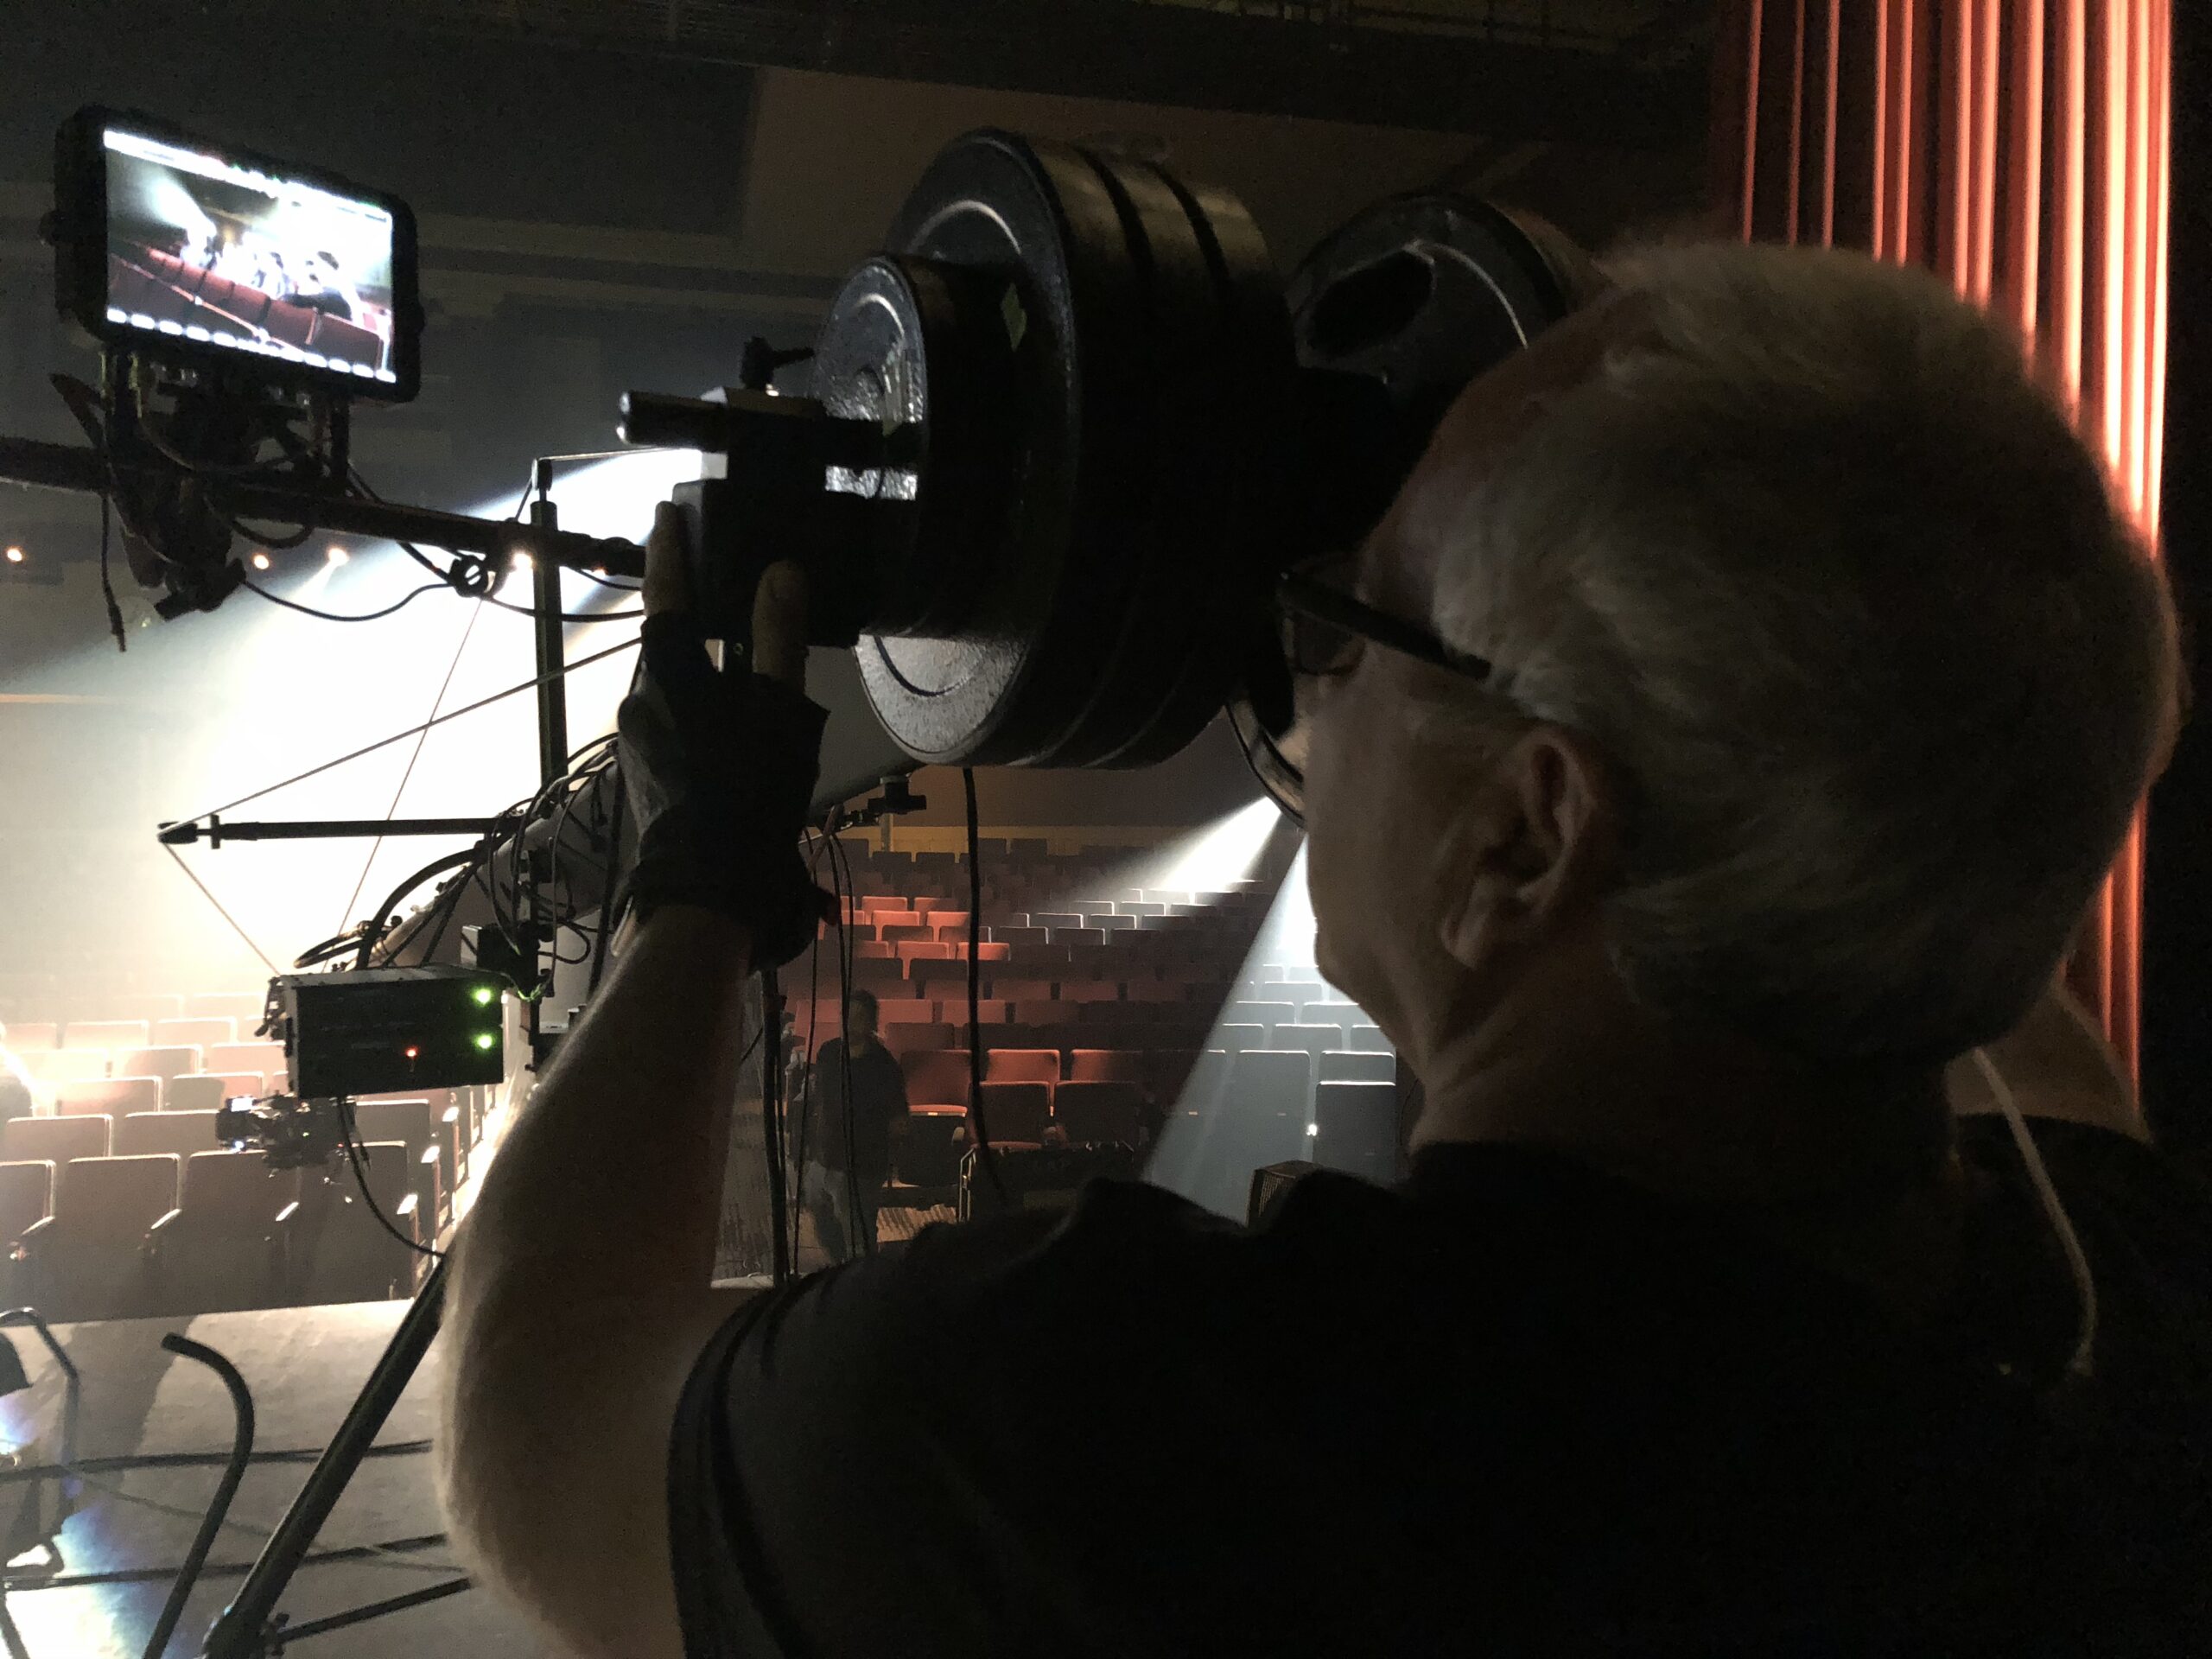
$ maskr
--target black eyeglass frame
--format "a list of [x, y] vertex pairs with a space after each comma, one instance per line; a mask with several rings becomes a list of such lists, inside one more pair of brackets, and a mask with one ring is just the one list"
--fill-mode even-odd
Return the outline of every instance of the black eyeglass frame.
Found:
[[1277, 601], [1283, 607], [1446, 671], [1479, 682], [1490, 678], [1495, 669], [1487, 659], [1452, 648], [1431, 630], [1370, 607], [1350, 594], [1306, 575], [1290, 571], [1281, 577], [1276, 590]]

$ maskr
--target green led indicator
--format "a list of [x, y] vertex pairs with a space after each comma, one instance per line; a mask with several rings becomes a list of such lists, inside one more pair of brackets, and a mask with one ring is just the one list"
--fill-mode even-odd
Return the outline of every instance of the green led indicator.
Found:
[[474, 1001], [479, 1006], [488, 1006], [494, 999], [496, 994], [493, 988], [487, 985], [480, 985], [474, 988], [471, 993]]
[[478, 1033], [474, 1039], [476, 1047], [482, 1051], [488, 1051], [493, 1048], [499, 1039], [496, 1033]]

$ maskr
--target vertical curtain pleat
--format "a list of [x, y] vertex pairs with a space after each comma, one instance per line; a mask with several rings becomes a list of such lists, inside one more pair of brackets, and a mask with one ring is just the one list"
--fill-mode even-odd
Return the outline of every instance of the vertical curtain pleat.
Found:
[[[1745, 238], [1853, 247], [1932, 270], [2018, 329], [2035, 365], [2109, 462], [2114, 489], [2152, 545], [2157, 533], [2165, 349], [2171, 0], [1733, 0], [1725, 8], [1715, 61], [1713, 180], [1728, 226]], [[2071, 975], [2133, 1071], [2136, 1062], [2143, 842], [2139, 816], [2082, 931]]]

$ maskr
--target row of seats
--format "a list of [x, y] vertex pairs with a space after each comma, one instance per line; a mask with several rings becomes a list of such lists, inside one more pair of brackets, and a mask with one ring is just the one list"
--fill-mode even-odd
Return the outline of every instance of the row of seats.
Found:
[[66, 976], [0, 972], [0, 1020], [65, 1025], [61, 1014], [73, 1012], [88, 1020], [153, 1021], [178, 1019], [226, 1018], [235, 1021], [239, 1031], [251, 1033], [264, 1019], [267, 993], [262, 990], [194, 993], [123, 990], [95, 986], [69, 992]]
[[244, 1021], [228, 1015], [175, 1018], [10, 1021], [4, 1028], [6, 1044], [15, 1052], [22, 1052], [58, 1048], [120, 1049], [225, 1045], [239, 1042], [242, 1022], [249, 1041], [257, 1020]]
[[182, 1045], [111, 1050], [104, 1048], [16, 1049], [5, 1034], [0, 1034], [0, 1045], [8, 1047], [33, 1077], [50, 1083], [93, 1080], [111, 1077], [175, 1077], [185, 1074], [257, 1073], [274, 1077], [283, 1075], [287, 1063], [281, 1045], [260, 1042], [205, 1046]]
[[213, 1111], [227, 1100], [239, 1096], [259, 1097], [268, 1093], [264, 1075], [257, 1073], [188, 1074], [166, 1078], [156, 1077], [124, 1077], [60, 1081], [50, 1085], [54, 1111], [62, 1116], [96, 1112], [111, 1115], [158, 1111]]
[[401, 1238], [390, 1235], [354, 1193], [349, 1170], [343, 1184], [270, 1168], [258, 1154], [220, 1150], [0, 1161], [0, 1275], [10, 1305], [29, 1303], [54, 1320], [107, 1319], [385, 1298], [411, 1289], [418, 1253], [402, 1240], [424, 1241], [417, 1194], [410, 1187], [404, 1146], [374, 1142], [362, 1148], [371, 1192]]

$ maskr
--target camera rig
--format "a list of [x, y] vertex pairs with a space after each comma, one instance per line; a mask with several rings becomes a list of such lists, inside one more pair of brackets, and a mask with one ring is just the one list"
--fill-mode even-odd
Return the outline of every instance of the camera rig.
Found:
[[[1276, 587], [1287, 571], [1355, 547], [1380, 516], [1460, 388], [1577, 305], [1596, 282], [1587, 258], [1544, 222], [1457, 194], [1382, 200], [1324, 240], [1286, 281], [1252, 218], [1231, 194], [1104, 150], [983, 130], [953, 142], [927, 168], [875, 255], [847, 275], [811, 346], [747, 345], [732, 385], [701, 398], [633, 391], [620, 410], [625, 442], [701, 451], [702, 476], [675, 492], [689, 526], [690, 589], [712, 636], [743, 661], [755, 585], [771, 561], [797, 558], [810, 572], [810, 644], [854, 650], [874, 714], [917, 764], [1143, 766], [1179, 751], [1224, 708], [1262, 782], [1294, 814], [1302, 781], [1281, 739], [1296, 712]], [[359, 927], [301, 954], [359, 971], [279, 978], [296, 1025], [328, 980], [374, 994], [377, 971], [429, 996], [451, 976], [429, 965], [474, 887], [491, 906], [474, 956], [537, 1006], [546, 948], [584, 915], [594, 980], [619, 906], [626, 842], [609, 744], [569, 749], [559, 570], [641, 577], [642, 549], [560, 529], [543, 460], [529, 517], [498, 521], [380, 499], [350, 464], [352, 401], [411, 396], [417, 334], [412, 219], [403, 204], [316, 171], [203, 145], [146, 118], [85, 111], [62, 130], [52, 216], [60, 304], [103, 344], [100, 384], [54, 379], [89, 442], [85, 448], [0, 435], [0, 480], [99, 494], [121, 518], [128, 566], [165, 619], [213, 608], [250, 579], [231, 550], [241, 534], [278, 546], [333, 531], [396, 542], [455, 593], [483, 598], [518, 553], [532, 561], [541, 791], [492, 817], [259, 823], [203, 817], [162, 827], [163, 842], [466, 833], [475, 844], [416, 873]], [[441, 1262], [204, 1648], [212, 1656], [264, 1654], [283, 1641], [276, 1603], [438, 1327]], [[353, 303], [336, 249], [254, 245], [255, 192], [382, 237], [377, 303]], [[283, 1160], [325, 1160], [360, 1076], [332, 1073], [329, 1099], [280, 1097], [232, 1113], [232, 1128]], [[164, 166], [232, 194], [179, 232], [116, 241], [132, 168]], [[861, 817], [917, 804], [895, 778]], [[839, 780], [816, 802], [823, 812], [878, 781]], [[404, 900], [441, 874], [439, 894], [402, 922]], [[441, 1586], [346, 1618], [451, 1592]], [[364, 1041], [392, 1049], [390, 1018]]]

